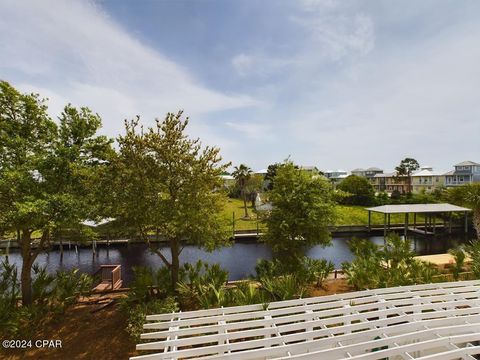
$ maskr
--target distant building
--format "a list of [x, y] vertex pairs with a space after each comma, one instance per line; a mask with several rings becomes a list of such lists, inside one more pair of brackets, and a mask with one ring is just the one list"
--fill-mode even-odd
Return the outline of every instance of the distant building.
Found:
[[378, 192], [386, 192], [390, 194], [395, 191], [397, 191], [403, 194], [407, 193], [409, 190], [409, 180], [408, 176], [398, 175], [396, 171], [389, 173], [379, 173], [374, 176], [373, 181], [373, 185], [377, 193]]
[[332, 183], [337, 184], [347, 177], [348, 177], [348, 173], [346, 171], [339, 169], [337, 170], [328, 170], [324, 172], [324, 176], [332, 182]]
[[383, 172], [383, 170], [375, 167], [371, 167], [367, 169], [359, 168], [358, 168], [351, 171], [351, 174], [369, 179], [372, 183], [373, 185], [375, 175], [384, 173]]
[[452, 187], [471, 183], [480, 182], [480, 164], [475, 162], [469, 161], [465, 161], [455, 165], [455, 170], [444, 174], [445, 178], [445, 186]]
[[445, 185], [445, 175], [434, 171], [433, 172], [433, 168], [429, 166], [425, 166], [420, 168], [420, 170], [412, 174], [412, 193], [430, 192], [436, 189]]
[[224, 175], [220, 175], [224, 183], [224, 186], [227, 187], [233, 186], [235, 183], [235, 179], [232, 175], [226, 174], [222, 174]]

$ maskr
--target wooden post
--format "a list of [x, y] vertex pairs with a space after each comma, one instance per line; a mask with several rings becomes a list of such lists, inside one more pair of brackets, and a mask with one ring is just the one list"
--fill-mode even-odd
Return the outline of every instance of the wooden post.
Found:
[[235, 212], [233, 212], [232, 217], [232, 236], [234, 240], [235, 237]]
[[256, 225], [257, 235], [257, 239], [259, 236], [259, 225], [258, 212], [256, 212]]
[[436, 231], [436, 214], [434, 214], [432, 215], [433, 219], [433, 235], [435, 235]]
[[414, 213], [414, 227], [413, 225], [414, 229], [416, 229], [417, 221], [417, 213]]
[[372, 211], [368, 210], [368, 231], [371, 232], [371, 212]]
[[427, 234], [427, 221], [428, 215], [426, 212], [424, 216], [425, 222], [424, 233]]
[[407, 213], [405, 213], [405, 217], [404, 230], [404, 236], [405, 240], [407, 238], [408, 228], [409, 214]]
[[449, 221], [448, 219], [449, 225], [449, 234], [453, 233], [452, 232], [452, 212], [450, 212], [449, 215]]
[[386, 240], [387, 230], [387, 215], [388, 214], [384, 213], [384, 241]]
[[465, 216], [464, 231], [466, 235], [468, 232], [468, 212], [464, 212]]
[[389, 212], [388, 217], [388, 229], [390, 232], [391, 226], [391, 215]]

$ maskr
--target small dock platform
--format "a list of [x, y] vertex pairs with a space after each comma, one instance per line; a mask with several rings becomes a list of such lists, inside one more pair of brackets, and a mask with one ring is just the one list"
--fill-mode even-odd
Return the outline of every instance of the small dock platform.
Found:
[[115, 290], [121, 288], [123, 283], [121, 276], [121, 265], [101, 265], [100, 269], [93, 275], [99, 277], [99, 282], [93, 289], [94, 292], [101, 292], [111, 290]]

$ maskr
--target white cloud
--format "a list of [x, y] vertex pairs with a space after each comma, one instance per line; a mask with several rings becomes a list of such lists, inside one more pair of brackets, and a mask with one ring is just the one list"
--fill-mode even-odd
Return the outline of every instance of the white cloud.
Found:
[[168, 111], [175, 111], [181, 108], [193, 117], [210, 112], [252, 106], [258, 104], [252, 98], [242, 95], [227, 95], [201, 85], [181, 66], [135, 39], [108, 17], [95, 3], [87, 1], [63, 1], [59, 0], [25, 1], [7, 0], [0, 2], [0, 46], [2, 53], [0, 60], [0, 70], [4, 79], [29, 90], [36, 90], [48, 94], [55, 109], [59, 108], [57, 99], [67, 100], [75, 105], [89, 106], [103, 117], [106, 130], [111, 136], [121, 131], [124, 119], [140, 114], [150, 122], [155, 116], [162, 117]]
[[271, 127], [265, 124], [250, 122], [227, 122], [226, 125], [232, 129], [244, 135], [248, 138], [254, 140], [264, 139], [265, 140], [274, 138], [273, 137], [272, 131]]

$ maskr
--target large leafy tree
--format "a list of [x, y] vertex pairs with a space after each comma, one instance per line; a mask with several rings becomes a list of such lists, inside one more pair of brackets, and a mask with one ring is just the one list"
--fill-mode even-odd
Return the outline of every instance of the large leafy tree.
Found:
[[420, 168], [418, 161], [412, 158], [406, 158], [401, 161], [399, 165], [395, 168], [397, 172], [397, 176], [407, 176], [408, 178], [408, 193], [412, 193], [412, 173]]
[[477, 236], [480, 240], [480, 183], [470, 183], [472, 184], [467, 184], [451, 189], [449, 198], [454, 202], [468, 207], [473, 210], [473, 224], [477, 234]]
[[375, 192], [373, 187], [368, 179], [354, 175], [350, 175], [341, 182], [336, 188], [349, 194], [341, 201], [346, 204], [357, 205], [363, 205], [367, 206], [373, 204], [375, 200]]
[[274, 186], [269, 195], [269, 199], [274, 208], [264, 217], [268, 229], [265, 234], [264, 239], [276, 253], [289, 253], [289, 258], [294, 259], [299, 257], [305, 248], [317, 244], [326, 245], [330, 244], [330, 234], [328, 226], [334, 223], [335, 213], [335, 206], [333, 190], [328, 181], [321, 177], [313, 177], [297, 168], [292, 162], [287, 161], [278, 167]]
[[[193, 244], [210, 250], [228, 243], [228, 230], [221, 213], [227, 197], [219, 190], [222, 184], [220, 176], [229, 164], [223, 166], [218, 147], [203, 147], [198, 139], [191, 139], [184, 133], [189, 119], [182, 120], [182, 111], [176, 114], [169, 113], [163, 121], [157, 121], [155, 126], [144, 130], [139, 123], [139, 119], [126, 123], [126, 134], [118, 138], [119, 152], [111, 161], [107, 182], [112, 190], [111, 199], [111, 215], [130, 227], [149, 247], [157, 255], [170, 271], [172, 288], [176, 287], [179, 276], [180, 257], [184, 244]], [[170, 256], [164, 254], [154, 240], [167, 240], [170, 250]]]
[[241, 197], [244, 203], [244, 218], [249, 218], [247, 206], [247, 196], [248, 194], [247, 187], [252, 176], [252, 170], [248, 166], [244, 164], [240, 164], [240, 165], [235, 167], [232, 174], [236, 181], [237, 185], [240, 190]]
[[[95, 135], [101, 124], [100, 118], [86, 108], [76, 109], [69, 105], [64, 110], [60, 117], [60, 126], [48, 116], [46, 103], [37, 94], [22, 94], [6, 82], [0, 82], [0, 226], [2, 231], [8, 235], [16, 233], [22, 256], [21, 283], [23, 305], [32, 303], [31, 280], [31, 268], [38, 254], [46, 249], [53, 235], [57, 233], [59, 228], [78, 225], [81, 220], [93, 215], [94, 201], [91, 190], [96, 183], [94, 179], [97, 167], [101, 166], [103, 155], [110, 150], [110, 141], [104, 137]], [[40, 239], [34, 241], [31, 236], [35, 231], [40, 235]]]

